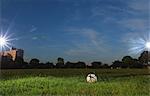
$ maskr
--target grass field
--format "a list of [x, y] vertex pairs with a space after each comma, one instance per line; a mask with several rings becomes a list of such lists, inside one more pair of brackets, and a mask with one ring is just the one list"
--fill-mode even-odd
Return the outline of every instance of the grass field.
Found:
[[[38, 95], [43, 96], [150, 96], [150, 70], [146, 69], [121, 69], [117, 70], [113, 69], [114, 70], [106, 69], [17, 69], [9, 70], [1, 70], [0, 89], [0, 95], [5, 96], [34, 96]], [[90, 84], [86, 82], [86, 75], [90, 72], [94, 72], [97, 74], [98, 78], [98, 82]]]

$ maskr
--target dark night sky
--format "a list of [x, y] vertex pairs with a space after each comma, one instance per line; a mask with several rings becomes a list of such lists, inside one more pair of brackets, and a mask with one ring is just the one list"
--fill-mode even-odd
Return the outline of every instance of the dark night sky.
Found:
[[6, 31], [11, 34], [11, 38], [17, 38], [11, 41], [12, 46], [19, 48], [25, 49], [25, 59], [29, 60], [30, 59], [35, 57], [39, 59], [44, 62], [49, 61], [56, 61], [57, 57], [62, 57], [66, 60], [73, 61], [86, 61], [84, 62], [99, 61], [110, 63], [116, 59], [121, 59], [122, 56], [129, 55], [137, 57], [139, 52], [144, 50], [141, 40], [142, 38], [143, 42], [149, 39], [148, 35], [150, 31], [150, 14], [149, 10], [150, 2], [149, 0], [0, 0], [0, 27], [3, 31], [2, 32], [4, 35]]

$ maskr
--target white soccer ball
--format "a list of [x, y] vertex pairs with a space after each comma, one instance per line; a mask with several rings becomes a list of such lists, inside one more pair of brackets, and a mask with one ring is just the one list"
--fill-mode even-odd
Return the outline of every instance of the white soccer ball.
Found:
[[91, 73], [87, 75], [86, 80], [88, 83], [93, 83], [97, 81], [97, 76], [96, 75], [92, 73], [91, 75]]

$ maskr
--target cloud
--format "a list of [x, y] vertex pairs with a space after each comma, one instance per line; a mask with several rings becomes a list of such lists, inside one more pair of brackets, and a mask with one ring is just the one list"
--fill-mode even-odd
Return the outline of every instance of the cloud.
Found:
[[[107, 19], [108, 18], [112, 18], [118, 20], [122, 20], [130, 18], [148, 18], [150, 14], [149, 12], [150, 8], [150, 1], [148, 0], [126, 0], [120, 1], [122, 0], [111, 1], [111, 0], [107, 2], [108, 3], [104, 2], [100, 3], [92, 7], [91, 11], [92, 15], [91, 17], [93, 18], [97, 17], [99, 18], [103, 18], [103, 20]], [[112, 2], [116, 2], [116, 3], [116, 4], [112, 3]], [[118, 5], [116, 5], [117, 3], [118, 3]], [[111, 22], [115, 22], [113, 21], [112, 21]], [[111, 21], [107, 21], [109, 22]]]
[[45, 40], [46, 43], [47, 37], [48, 36], [42, 35], [34, 35], [32, 38], [32, 40], [41, 40], [39, 41]]
[[9, 23], [9, 21], [7, 19], [3, 18], [0, 17], [0, 25], [2, 23], [6, 24], [4, 23]]
[[[95, 55], [95, 56], [99, 55], [100, 52], [105, 52], [106, 50], [108, 51], [104, 43], [104, 38], [101, 34], [101, 33], [93, 29], [88, 28], [74, 29], [72, 28], [68, 30], [69, 32], [69, 34], [78, 36], [82, 39], [78, 40], [73, 40], [74, 42], [74, 46], [75, 47], [71, 48], [65, 52], [67, 55], [72, 56], [80, 56], [78, 57], [85, 56], [89, 56], [93, 55], [91, 56]], [[81, 40], [84, 39], [83, 41]]]
[[33, 40], [37, 40], [39, 38], [37, 37], [32, 37]]
[[36, 28], [33, 24], [32, 27], [30, 30], [30, 32], [35, 32], [37, 30], [37, 26]]
[[123, 43], [127, 46], [128, 50], [128, 52], [131, 56], [131, 54], [134, 55], [140, 55], [138, 54], [142, 53], [142, 51], [146, 50], [145, 47], [146, 41], [147, 43], [150, 39], [150, 32], [148, 31], [146, 32], [129, 32], [125, 34], [124, 35], [123, 40], [122, 38]]
[[79, 56], [79, 58], [82, 57], [94, 55], [96, 54], [96, 50], [91, 49], [90, 46], [86, 45], [78, 45], [80, 46], [76, 45], [76, 47], [72, 49], [70, 49], [67, 51], [65, 53], [70, 56]]
[[72, 34], [70, 35], [76, 35], [81, 37], [82, 38], [87, 39], [85, 40], [90, 41], [90, 43], [96, 46], [102, 45], [100, 44], [104, 41], [102, 41], [103, 37], [101, 33], [95, 30], [88, 28], [75, 29], [71, 28], [71, 29], [66, 30]]
[[122, 41], [124, 42], [125, 40], [129, 45], [129, 42], [133, 42], [134, 40], [134, 43], [137, 39], [138, 38], [139, 38], [144, 35], [145, 37], [145, 33], [146, 35], [148, 31], [149, 32], [150, 19], [148, 13], [149, 15], [150, 6], [149, 8], [150, 2], [149, 0], [132, 0], [129, 2], [127, 2], [127, 6], [126, 7], [130, 10], [132, 11], [131, 17], [129, 14], [128, 18], [124, 18], [118, 21], [117, 22], [119, 27], [127, 31], [124, 33], [124, 37], [122, 38], [126, 38]]
[[[129, 36], [127, 35], [131, 35], [129, 37], [133, 38], [133, 36], [137, 36], [139, 34], [144, 34], [149, 31], [150, 19], [148, 13], [149, 15], [150, 6], [149, 8], [150, 2], [149, 0], [130, 0], [124, 1], [125, 4], [124, 9], [119, 9], [119, 8], [117, 9], [116, 6], [111, 7], [111, 9], [113, 9], [119, 10], [129, 15], [122, 15], [122, 18], [120, 14], [120, 16], [121, 18], [116, 21], [116, 26], [117, 26], [125, 32], [126, 33], [121, 33], [123, 34], [125, 38]], [[117, 12], [116, 14], [118, 14]], [[113, 15], [112, 17], [114, 17]]]
[[119, 26], [124, 27], [122, 28], [126, 28], [134, 31], [136, 30], [137, 31], [142, 31], [147, 30], [149, 26], [147, 25], [149, 25], [149, 21], [145, 19], [141, 18], [137, 18], [133, 19], [127, 19], [118, 21]]
[[91, 9], [92, 14], [94, 17], [97, 16], [103, 16], [110, 17], [118, 15], [116, 14], [128, 15], [135, 14], [135, 12], [134, 12], [131, 10], [130, 10], [126, 7], [117, 6], [108, 4], [109, 5], [107, 5], [103, 8], [100, 6], [93, 7], [92, 11]]
[[132, 0], [132, 2], [129, 2], [129, 8], [130, 8], [136, 11], [144, 12], [148, 13], [149, 11], [150, 5], [150, 1], [148, 0]]

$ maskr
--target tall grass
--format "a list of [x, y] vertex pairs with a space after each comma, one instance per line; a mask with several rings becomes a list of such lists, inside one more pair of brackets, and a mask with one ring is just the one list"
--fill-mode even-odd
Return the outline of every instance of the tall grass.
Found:
[[[41, 70], [35, 69], [31, 70], [25, 69], [27, 70], [2, 70], [1, 74], [2, 78], [0, 82], [0, 95], [5, 96], [34, 96], [36, 95], [49, 96], [53, 95], [58, 96], [106, 96], [150, 96], [150, 82], [149, 84], [150, 78], [149, 71], [147, 70], [118, 70], [101, 70], [99, 69], [91, 70], [73, 69], [75, 70], [69, 69], [58, 69], [48, 70], [50, 69], [45, 70]], [[93, 71], [98, 75], [98, 82], [91, 84], [90, 84], [85, 81], [86, 73]], [[148, 75], [143, 75], [146, 74]]]

